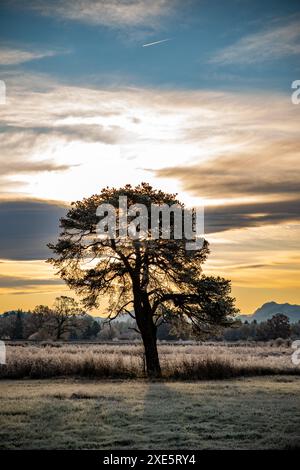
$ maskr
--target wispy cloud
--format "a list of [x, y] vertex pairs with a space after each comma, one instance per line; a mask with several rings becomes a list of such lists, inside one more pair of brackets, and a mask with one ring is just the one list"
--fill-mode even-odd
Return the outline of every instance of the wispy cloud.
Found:
[[56, 51], [49, 51], [27, 50], [19, 48], [0, 46], [0, 65], [16, 65], [35, 60], [42, 59], [47, 57], [51, 57], [59, 53]]
[[[279, 94], [245, 94], [204, 91], [167, 91], [138, 88], [117, 89], [93, 88], [50, 82], [45, 78], [39, 80], [25, 81], [21, 84], [10, 83], [9, 105], [0, 108], [0, 127], [2, 146], [2, 175], [0, 183], [4, 191], [15, 190], [16, 181], [20, 180], [18, 191], [28, 190], [31, 196], [52, 199], [56, 198], [68, 200], [96, 192], [101, 186], [122, 184], [123, 172], [115, 172], [116, 167], [126, 169], [126, 180], [134, 183], [143, 178], [150, 180], [153, 184], [162, 184], [172, 191], [183, 190], [184, 194], [197, 199], [205, 198], [210, 206], [222, 204], [226, 207], [230, 205], [251, 202], [251, 213], [238, 213], [239, 207], [235, 209], [235, 227], [240, 222], [241, 226], [272, 222], [272, 217], [253, 217], [252, 213], [263, 213], [261, 203], [276, 204], [269, 207], [269, 214], [276, 211], [275, 205], [287, 200], [295, 200], [298, 194], [299, 154], [298, 110], [286, 97]], [[80, 186], [73, 185], [77, 177], [81, 180]]]
[[14, 276], [8, 276], [0, 275], [0, 289], [9, 287], [10, 288], [14, 288], [40, 286], [61, 285], [63, 282], [59, 279], [45, 279], [29, 278]]
[[277, 138], [270, 140], [267, 145], [263, 142], [258, 141], [248, 148], [248, 153], [235, 151], [231, 154], [224, 154], [208, 160], [194, 164], [184, 165], [158, 170], [159, 175], [165, 177], [172, 177], [180, 180], [185, 190], [190, 191], [203, 197], [214, 198], [221, 198], [231, 200], [235, 198], [255, 198], [259, 200], [282, 199], [291, 198], [300, 193], [299, 185], [300, 161], [300, 144], [295, 134], [284, 140]]
[[277, 26], [273, 25], [266, 29], [243, 37], [235, 43], [217, 52], [209, 62], [222, 65], [231, 64], [251, 64], [251, 63], [268, 61], [281, 58], [287, 56], [300, 54], [300, 21], [296, 20], [284, 25]]
[[206, 207], [205, 212], [205, 232], [209, 234], [213, 233], [229, 231], [235, 229], [241, 229], [255, 227], [260, 227], [291, 223], [300, 223], [300, 195], [291, 200], [266, 202], [250, 202], [246, 203], [211, 206]]
[[[53, 0], [50, 2], [47, 0], [29, 0], [25, 5], [42, 14], [92, 24], [116, 27], [141, 26], [155, 26], [159, 23], [161, 18], [169, 15], [175, 5], [176, 0], [156, 0], [154, 1], [144, 0]], [[19, 0], [14, 0], [14, 3], [21, 6], [23, 2]]]

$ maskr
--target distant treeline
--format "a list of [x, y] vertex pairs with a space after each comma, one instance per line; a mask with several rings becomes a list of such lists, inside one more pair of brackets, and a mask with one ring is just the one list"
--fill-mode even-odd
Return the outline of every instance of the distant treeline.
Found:
[[[110, 341], [115, 340], [135, 340], [139, 338], [135, 323], [132, 319], [122, 320], [122, 315], [118, 321], [109, 322], [97, 319], [81, 311], [75, 300], [68, 297], [59, 297], [52, 308], [42, 305], [38, 306], [32, 311], [25, 312], [20, 310], [3, 313], [0, 317], [0, 338], [4, 340], [34, 340], [38, 341], [55, 340], [73, 341], [78, 340]], [[248, 322], [237, 321], [234, 327], [224, 329], [217, 334], [202, 339], [218, 341], [267, 341], [279, 338], [286, 339], [293, 339], [300, 338], [300, 322], [290, 324], [288, 317], [283, 314], [276, 314], [270, 319], [264, 322], [257, 323], [256, 321]], [[192, 328], [183, 327], [175, 321], [171, 323], [162, 323], [158, 328], [157, 336], [159, 340], [164, 341], [193, 340], [198, 339], [193, 336]]]
[[280, 338], [285, 339], [289, 338], [294, 339], [300, 338], [300, 320], [296, 323], [290, 323], [289, 318], [283, 314], [279, 313], [272, 316], [272, 318], [258, 323], [255, 319], [251, 322], [246, 321], [243, 323], [238, 324], [236, 328], [231, 328], [225, 329], [220, 339], [227, 341], [243, 341], [247, 340], [254, 341], [267, 341]]
[[19, 340], [74, 340], [78, 339], [85, 340], [96, 338], [100, 330], [100, 324], [88, 315], [68, 319], [60, 329], [58, 320], [54, 316], [38, 314], [31, 312], [25, 312], [18, 310], [19, 311], [5, 313], [0, 316], [0, 339]]
[[[258, 323], [255, 319], [251, 322], [237, 320], [235, 325], [232, 327], [223, 329], [217, 334], [204, 338], [210, 341], [227, 341], [231, 342], [240, 341], [265, 341], [274, 340], [279, 338], [284, 339], [295, 339], [300, 338], [300, 321], [296, 323], [290, 323], [289, 318], [283, 314], [279, 313], [274, 315], [266, 321]], [[185, 328], [184, 332], [180, 328], [180, 324], [176, 325], [162, 324], [158, 331], [158, 338], [161, 340], [174, 340], [179, 339], [188, 340], [195, 339], [193, 336], [192, 329]]]

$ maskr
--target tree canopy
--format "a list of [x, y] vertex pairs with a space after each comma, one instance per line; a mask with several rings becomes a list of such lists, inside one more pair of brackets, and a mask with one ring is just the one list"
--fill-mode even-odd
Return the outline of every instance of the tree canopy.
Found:
[[[65, 217], [61, 219], [61, 233], [56, 244], [49, 244], [55, 255], [49, 260], [57, 269], [58, 274], [63, 278], [70, 288], [75, 290], [87, 308], [106, 306], [111, 317], [115, 317], [126, 312], [135, 318], [144, 342], [148, 370], [156, 375], [160, 373], [156, 347], [156, 328], [158, 323], [166, 321], [174, 315], [183, 322], [187, 322], [192, 325], [195, 332], [200, 335], [210, 334], [215, 329], [231, 325], [236, 311], [234, 300], [230, 295], [230, 282], [220, 277], [205, 276], [202, 271], [202, 266], [210, 252], [206, 240], [199, 250], [187, 250], [187, 238], [175, 239], [174, 234], [175, 229], [174, 216], [170, 213], [170, 239], [159, 238], [152, 240], [149, 223], [147, 233], [138, 239], [118, 239], [119, 227], [114, 238], [97, 236], [97, 226], [101, 218], [97, 214], [97, 208], [102, 204], [110, 204], [116, 209], [119, 221], [121, 217], [119, 211], [119, 198], [126, 195], [128, 207], [141, 204], [147, 207], [150, 219], [153, 205], [160, 206], [164, 205], [184, 207], [175, 194], [170, 194], [154, 189], [145, 182], [135, 187], [128, 185], [122, 188], [105, 188], [98, 194], [74, 203]], [[128, 227], [135, 217], [130, 215], [127, 221]]]

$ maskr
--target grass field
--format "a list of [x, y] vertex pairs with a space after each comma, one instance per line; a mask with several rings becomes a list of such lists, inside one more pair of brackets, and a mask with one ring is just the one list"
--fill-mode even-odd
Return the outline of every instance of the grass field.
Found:
[[240, 379], [218, 381], [149, 383], [145, 381], [94, 381], [78, 379], [24, 380], [2, 380], [0, 384], [0, 445], [1, 449], [142, 449], [267, 449], [300, 448], [300, 377], [283, 376]]
[[300, 449], [300, 367], [292, 364], [291, 357], [292, 349], [286, 344], [176, 344], [160, 344], [159, 348], [164, 380], [152, 382], [143, 379], [143, 354], [140, 344], [8, 344], [6, 365], [0, 367], [0, 449], [153, 449]]

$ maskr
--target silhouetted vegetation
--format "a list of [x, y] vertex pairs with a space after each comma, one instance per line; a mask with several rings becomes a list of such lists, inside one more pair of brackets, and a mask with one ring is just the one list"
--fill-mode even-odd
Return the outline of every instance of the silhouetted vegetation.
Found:
[[[121, 188], [103, 188], [100, 193], [73, 203], [66, 216], [60, 220], [61, 232], [56, 244], [49, 244], [49, 248], [53, 251], [53, 258], [49, 259], [69, 288], [74, 289], [87, 309], [95, 307], [110, 301], [109, 313], [115, 317], [125, 312], [134, 318], [144, 346], [147, 372], [149, 376], [158, 377], [162, 375], [157, 348], [157, 331], [158, 325], [175, 317], [181, 324], [191, 326], [194, 334], [207, 336], [234, 322], [233, 318], [237, 311], [234, 305], [234, 299], [230, 295], [231, 288], [230, 281], [217, 277], [203, 275], [202, 266], [209, 253], [208, 243], [204, 240], [203, 245], [194, 250], [187, 248], [187, 243], [192, 242], [183, 233], [181, 238], [176, 235], [174, 207], [185, 209], [175, 195], [156, 190], [145, 182], [135, 187], [128, 185]], [[121, 228], [125, 225], [126, 233], [131, 230], [141, 206], [147, 211], [146, 227], [136, 226], [136, 232], [142, 231], [142, 237], [127, 237], [125, 243], [119, 240]], [[166, 237], [153, 237], [151, 224], [155, 216], [159, 233], [163, 232], [161, 206], [169, 210], [168, 230], [170, 234]], [[107, 237], [97, 237], [97, 227], [100, 223], [107, 228], [108, 208], [113, 209], [115, 233], [107, 232]], [[124, 223], [123, 211], [119, 207], [120, 197], [126, 200], [126, 219]], [[102, 205], [106, 206], [103, 216], [98, 215], [98, 208]], [[95, 260], [90, 266], [81, 263], [87, 259]], [[135, 214], [128, 215], [128, 211], [134, 207]]]
[[258, 323], [257, 321], [247, 322], [241, 323], [234, 328], [228, 328], [224, 330], [223, 334], [214, 339], [220, 340], [233, 341], [266, 341], [278, 339], [285, 339], [290, 338], [295, 339], [300, 337], [300, 322], [290, 324], [288, 317], [283, 314], [275, 314], [272, 318], [267, 320], [268, 321]]
[[96, 338], [100, 330], [100, 325], [92, 316], [88, 315], [80, 309], [79, 305], [73, 298], [62, 296], [57, 298], [52, 308], [42, 305], [37, 306], [33, 311], [25, 312], [19, 310], [5, 313], [0, 316], [0, 338], [12, 340], [33, 340], [37, 341], [48, 340], [60, 340], [91, 339]]
[[[0, 315], [0, 339], [10, 340], [55, 341], [59, 340], [68, 341], [94, 341], [98, 342], [121, 341], [136, 341], [140, 339], [140, 335], [136, 330], [136, 324], [132, 319], [125, 317], [122, 321], [122, 316], [117, 320], [108, 323], [106, 319], [95, 318], [83, 312], [78, 313], [78, 306], [71, 298], [58, 298], [55, 305], [64, 306], [68, 302], [69, 311], [56, 311], [55, 306], [51, 308], [41, 305], [37, 306], [33, 311], [25, 312], [18, 310]], [[265, 322], [237, 322], [234, 327], [226, 328], [217, 335], [207, 336], [203, 341], [249, 342], [247, 341], [264, 342], [275, 340], [295, 339], [300, 338], [300, 322], [290, 324], [288, 318], [282, 314], [277, 314]], [[185, 341], [194, 341], [198, 339], [194, 334], [192, 326], [187, 324], [183, 325], [174, 319], [170, 322], [162, 323], [157, 327], [157, 337], [159, 341], [171, 342], [180, 340]], [[69, 308], [73, 305], [73, 312]]]

